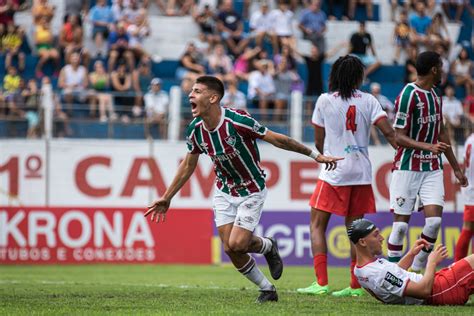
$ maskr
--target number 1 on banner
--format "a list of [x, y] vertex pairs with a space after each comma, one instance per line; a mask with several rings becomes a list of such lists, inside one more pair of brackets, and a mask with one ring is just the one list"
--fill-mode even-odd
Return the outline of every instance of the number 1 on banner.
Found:
[[357, 128], [356, 119], [356, 106], [354, 105], [350, 105], [346, 114], [346, 130], [348, 130], [352, 131], [352, 133], [356, 132]]

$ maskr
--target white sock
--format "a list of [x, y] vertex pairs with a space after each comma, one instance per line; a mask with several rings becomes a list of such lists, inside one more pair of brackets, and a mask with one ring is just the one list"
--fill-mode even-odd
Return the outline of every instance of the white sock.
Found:
[[425, 239], [429, 244], [429, 246], [422, 249], [419, 254], [415, 258], [411, 267], [413, 271], [419, 271], [424, 268], [425, 268], [426, 264], [427, 258], [432, 249], [434, 244], [436, 241], [441, 224], [441, 217], [429, 217], [425, 219], [425, 224], [422, 233], [421, 238]]
[[260, 290], [266, 291], [270, 291], [274, 290], [274, 288], [272, 284], [265, 276], [257, 266], [254, 258], [250, 256], [249, 255], [250, 258], [248, 262], [242, 267], [237, 270], [241, 273], [248, 279], [255, 284], [260, 288]]
[[393, 262], [397, 262], [401, 259], [403, 252], [403, 241], [407, 233], [408, 229], [408, 223], [402, 222], [393, 222], [392, 226], [392, 230], [389, 237], [388, 242], [388, 257], [389, 261]]
[[262, 243], [262, 247], [258, 253], [262, 254], [266, 254], [267, 253], [271, 250], [272, 246], [272, 243], [270, 239], [268, 238], [257, 236], [257, 237], [261, 239]]

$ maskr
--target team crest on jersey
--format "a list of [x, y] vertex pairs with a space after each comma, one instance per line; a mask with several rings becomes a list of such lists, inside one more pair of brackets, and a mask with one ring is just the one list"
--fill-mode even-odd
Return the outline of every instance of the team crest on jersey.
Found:
[[232, 147], [234, 147], [236, 143], [236, 137], [232, 135], [228, 137], [225, 140], [226, 143]]
[[396, 200], [396, 202], [400, 208], [402, 206], [405, 204], [405, 198], [401, 197], [397, 197]]

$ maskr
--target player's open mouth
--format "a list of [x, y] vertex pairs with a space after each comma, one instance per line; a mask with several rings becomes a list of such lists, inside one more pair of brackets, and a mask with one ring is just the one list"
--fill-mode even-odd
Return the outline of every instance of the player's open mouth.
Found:
[[191, 101], [190, 102], [191, 108], [194, 110], [196, 107], [197, 106], [196, 103], [195, 103]]

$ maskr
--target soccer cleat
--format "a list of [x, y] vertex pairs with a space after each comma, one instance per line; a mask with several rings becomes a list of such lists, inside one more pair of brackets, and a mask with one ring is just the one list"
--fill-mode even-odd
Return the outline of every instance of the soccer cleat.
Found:
[[265, 290], [260, 290], [261, 293], [260, 294], [256, 300], [256, 303], [275, 302], [279, 301], [278, 300], [278, 295], [274, 286], [272, 286], [272, 290], [264, 291]]
[[328, 294], [329, 290], [329, 289], [328, 285], [323, 286], [319, 285], [317, 281], [314, 281], [310, 286], [305, 288], [301, 288], [297, 289], [297, 293], [315, 295], [323, 295]]
[[348, 287], [339, 291], [336, 291], [332, 293], [332, 296], [339, 297], [356, 297], [364, 295], [364, 290], [361, 288], [354, 289], [350, 287]]
[[274, 280], [278, 280], [281, 276], [283, 271], [283, 262], [280, 256], [278, 248], [277, 242], [274, 238], [264, 237], [268, 239], [272, 242], [272, 246], [269, 252], [264, 255], [268, 264], [271, 275]]

